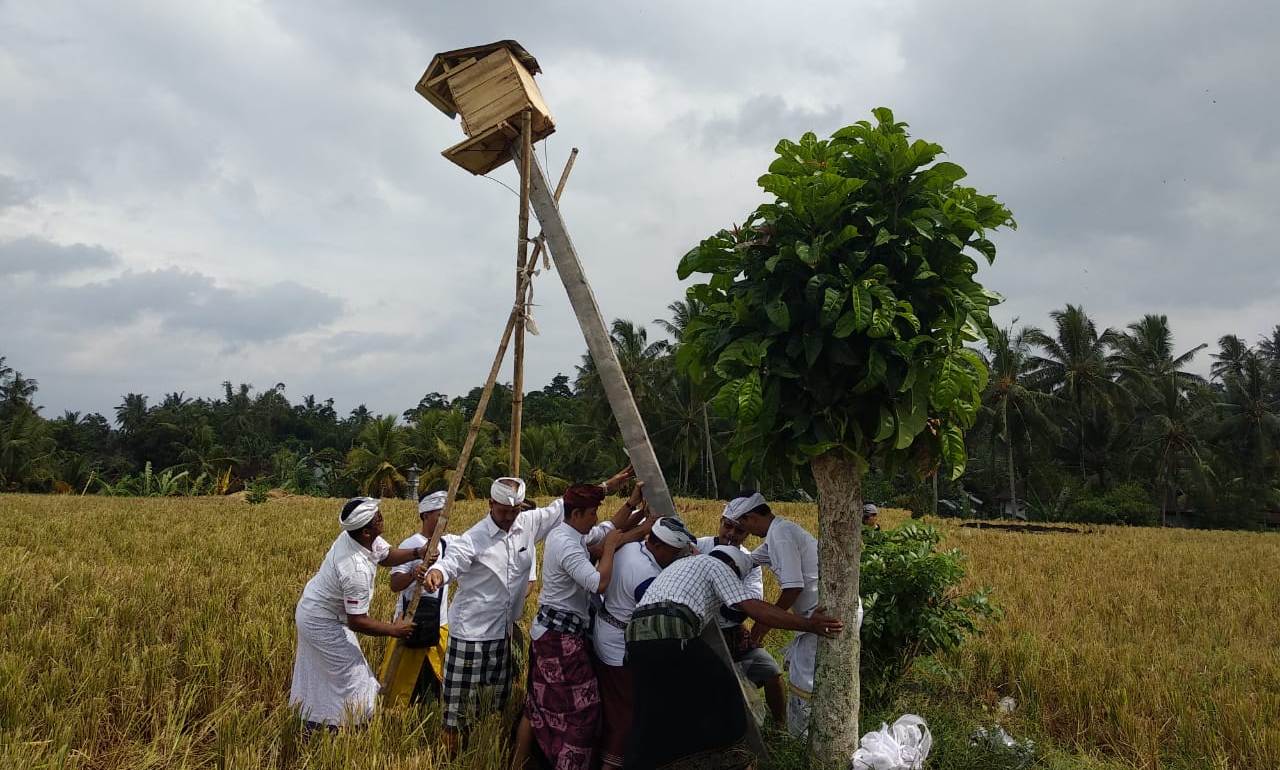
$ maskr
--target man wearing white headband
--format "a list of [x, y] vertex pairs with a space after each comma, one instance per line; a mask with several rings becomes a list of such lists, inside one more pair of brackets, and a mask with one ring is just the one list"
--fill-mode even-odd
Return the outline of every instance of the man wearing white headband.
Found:
[[596, 614], [592, 640], [597, 663], [596, 673], [602, 708], [602, 734], [600, 755], [604, 768], [622, 768], [634, 715], [634, 684], [630, 668], [625, 665], [625, 629], [635, 607], [653, 581], [663, 569], [691, 551], [695, 538], [678, 518], [664, 517], [656, 521], [645, 541], [623, 545], [614, 554], [612, 578], [602, 595], [602, 603]]
[[[757, 688], [763, 689], [770, 719], [779, 730], [786, 727], [786, 689], [782, 676], [782, 669], [772, 655], [754, 640], [744, 624], [745, 614], [726, 606], [721, 608], [717, 621], [728, 650], [741, 674]], [[733, 549], [750, 561], [750, 551], [742, 545], [748, 534], [735, 519], [729, 517], [730, 507], [726, 506], [717, 535], [698, 538], [697, 550], [704, 554], [718, 548]], [[752, 598], [764, 600], [763, 568], [752, 563], [743, 582]]]
[[[432, 624], [440, 630], [438, 639], [425, 642], [421, 645], [429, 648], [410, 702], [438, 698], [443, 680], [443, 664], [448, 638], [448, 590], [442, 587], [435, 595], [422, 597], [413, 620], [415, 624]], [[399, 594], [393, 619], [400, 620], [413, 600], [413, 583], [424, 578], [430, 563], [435, 561], [435, 554], [429, 554], [426, 559], [416, 559], [392, 568], [390, 578], [390, 587]], [[422, 495], [418, 504], [418, 511], [422, 524], [420, 529], [400, 543], [401, 549], [426, 549], [437, 526], [447, 498], [447, 491], [438, 491]], [[445, 551], [455, 535], [443, 534], [439, 547], [441, 552]]]
[[[777, 578], [781, 592], [775, 603], [777, 608], [804, 617], [812, 616], [818, 603], [818, 551], [816, 538], [796, 522], [775, 516], [763, 496], [756, 492], [731, 500], [725, 510], [724, 516], [736, 522], [749, 533], [765, 540], [752, 554], [754, 564], [768, 566]], [[807, 731], [816, 665], [817, 634], [802, 633], [796, 635], [784, 650], [784, 659], [787, 665], [790, 693], [786, 710], [789, 732], [798, 736]], [[757, 619], [750, 636], [755, 644], [761, 644], [765, 636], [775, 624]], [[855, 628], [860, 629], [862, 616], [860, 599]]]
[[335, 730], [344, 723], [358, 724], [367, 721], [373, 711], [379, 683], [360, 648], [355, 633], [405, 638], [414, 626], [407, 621], [388, 623], [369, 618], [376, 566], [393, 567], [421, 557], [421, 548], [392, 549], [382, 537], [383, 519], [377, 499], [364, 497], [351, 499], [342, 508], [337, 521], [342, 530], [330, 548], [317, 574], [307, 583], [295, 611], [298, 639], [289, 703], [297, 707], [308, 731], [323, 728]]
[[752, 597], [744, 582], [753, 567], [753, 559], [734, 546], [716, 546], [710, 553], [676, 561], [653, 581], [632, 615], [625, 632], [627, 663], [632, 668], [635, 685], [635, 722], [626, 755], [626, 767], [640, 768], [711, 767], [738, 770], [753, 767], [756, 758], [746, 743], [748, 719], [736, 673], [701, 636], [703, 628], [717, 618], [725, 605], [772, 626], [832, 636], [842, 632], [844, 623], [817, 610], [805, 618]]
[[[547, 506], [525, 511], [525, 482], [517, 478], [498, 478], [490, 490], [489, 515], [454, 540], [426, 574], [425, 589], [432, 592], [451, 582], [457, 583], [449, 611], [449, 637], [444, 669], [444, 724], [451, 749], [456, 747], [457, 731], [472, 718], [476, 699], [486, 689], [494, 692], [496, 706], [501, 707], [509, 696], [512, 678], [511, 637], [514, 624], [522, 616], [537, 545], [564, 519], [564, 500], [557, 499]], [[605, 493], [613, 493], [635, 475], [630, 466], [603, 483]], [[607, 526], [603, 525], [586, 538], [589, 545], [603, 539]]]

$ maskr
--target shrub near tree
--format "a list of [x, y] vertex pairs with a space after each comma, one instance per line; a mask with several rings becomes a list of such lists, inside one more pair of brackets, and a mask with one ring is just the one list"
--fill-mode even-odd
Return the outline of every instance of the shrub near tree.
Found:
[[[820, 604], [850, 620], [856, 611], [861, 534], [861, 478], [872, 460], [892, 472], [902, 468], [926, 477], [945, 465], [957, 477], [966, 465], [964, 433], [975, 421], [988, 372], [980, 356], [964, 346], [994, 332], [988, 309], [1000, 299], [973, 279], [980, 259], [993, 260], [997, 249], [987, 237], [991, 229], [1014, 225], [1010, 212], [994, 198], [957, 183], [967, 174], [958, 164], [938, 160], [942, 147], [910, 137], [888, 109], [878, 108], [875, 124], [862, 120], [821, 141], [813, 134], [777, 143], [777, 158], [758, 183], [773, 198], [750, 214], [743, 226], [717, 232], [688, 253], [679, 264], [680, 279], [700, 272], [710, 279], [687, 290], [689, 299], [702, 310], [687, 322], [677, 362], [711, 396], [714, 407], [736, 425], [728, 448], [735, 478], [771, 473], [792, 476], [808, 465], [817, 484], [819, 516]], [[820, 641], [810, 747], [815, 767], [844, 767], [859, 741], [859, 635], [851, 622], [840, 638]]]

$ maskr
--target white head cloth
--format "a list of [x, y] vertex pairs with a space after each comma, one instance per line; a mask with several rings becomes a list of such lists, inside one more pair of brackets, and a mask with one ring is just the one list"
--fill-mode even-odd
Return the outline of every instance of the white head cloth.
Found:
[[766, 504], [766, 499], [759, 493], [758, 492], [746, 497], [739, 497], [732, 500], [727, 504], [722, 514], [723, 517], [735, 522], [739, 521], [741, 516], [761, 506]]
[[695, 544], [695, 539], [681, 520], [674, 517], [663, 517], [656, 522], [652, 529], [652, 534], [664, 543], [682, 551], [686, 550]]
[[[379, 499], [365, 497], [363, 498], [353, 498], [362, 502], [352, 509], [344, 519], [340, 512], [339, 521], [340, 527], [345, 531], [359, 530], [368, 524], [377, 514], [379, 510]], [[347, 508], [344, 503], [343, 509]]]
[[418, 512], [421, 514], [443, 509], [447, 496], [447, 491], [438, 491], [422, 497], [418, 505]]
[[737, 572], [740, 579], [745, 579], [748, 574], [753, 570], [754, 566], [752, 558], [749, 554], [745, 553], [738, 546], [718, 545], [713, 548], [711, 553], [722, 553], [731, 558], [736, 567]]
[[866, 503], [863, 507], [863, 516], [878, 516], [878, 508], [875, 504], [871, 503]]
[[[491, 487], [490, 498], [495, 502], [511, 506], [517, 506], [524, 502], [526, 494], [526, 482], [522, 479], [511, 477], [502, 477], [495, 480]], [[514, 483], [515, 488], [508, 486], [508, 482]]]

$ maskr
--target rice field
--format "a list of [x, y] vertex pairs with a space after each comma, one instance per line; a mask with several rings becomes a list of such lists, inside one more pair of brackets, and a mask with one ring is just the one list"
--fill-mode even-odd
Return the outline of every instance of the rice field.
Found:
[[[0, 555], [0, 766], [31, 768], [445, 768], [439, 749], [439, 717], [433, 710], [388, 709], [360, 733], [301, 741], [286, 703], [293, 656], [293, 604], [335, 535], [338, 501], [282, 497], [257, 506], [226, 498], [137, 499], [0, 495], [0, 517], [6, 531]], [[1109, 768], [1278, 768], [1280, 758], [1280, 536], [1263, 534], [1100, 528], [1081, 534], [1027, 534], [967, 529], [940, 520], [949, 544], [967, 553], [972, 583], [991, 586], [1005, 617], [948, 659], [923, 668], [898, 707], [927, 711], [939, 702], [986, 708], [1007, 694], [1019, 700], [1018, 727]], [[469, 751], [447, 766], [477, 770], [502, 767], [503, 720], [496, 716], [482, 726]], [[396, 542], [418, 526], [413, 507], [404, 500], [386, 502], [387, 539]], [[712, 500], [679, 502], [694, 529], [711, 533], [720, 509]], [[454, 532], [480, 517], [483, 503], [467, 502], [455, 513]], [[375, 614], [390, 617], [392, 602], [383, 574], [375, 596]], [[782, 504], [781, 512], [813, 527], [814, 507]], [[365, 652], [377, 665], [384, 640], [364, 638]], [[882, 525], [896, 524], [906, 513], [886, 512]]]

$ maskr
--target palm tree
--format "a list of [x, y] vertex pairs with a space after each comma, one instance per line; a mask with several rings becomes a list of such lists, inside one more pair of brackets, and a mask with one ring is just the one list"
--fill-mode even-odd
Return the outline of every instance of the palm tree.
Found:
[[116, 422], [123, 434], [130, 435], [137, 433], [144, 424], [149, 412], [147, 405], [147, 397], [141, 394], [129, 393], [124, 398], [121, 404], [115, 408]]
[[1178, 480], [1181, 472], [1185, 470], [1199, 487], [1206, 488], [1211, 474], [1209, 449], [1202, 437], [1207, 433], [1207, 426], [1214, 415], [1216, 406], [1203, 385], [1189, 385], [1172, 373], [1150, 383], [1157, 398], [1144, 402], [1148, 414], [1143, 421], [1139, 442], [1139, 453], [1152, 460], [1157, 469], [1157, 483], [1161, 500], [1161, 524], [1167, 524], [1168, 503], [1176, 497]]
[[522, 475], [529, 481], [530, 490], [537, 495], [561, 494], [571, 481], [559, 475], [572, 451], [572, 443], [564, 425], [556, 423], [545, 425], [531, 425], [524, 429], [521, 444]]
[[1247, 478], [1258, 484], [1267, 483], [1268, 472], [1277, 462], [1276, 450], [1280, 443], [1280, 400], [1271, 381], [1270, 371], [1262, 357], [1251, 350], [1242, 360], [1240, 374], [1226, 376], [1226, 393], [1219, 403], [1223, 416], [1221, 435], [1234, 445], [1238, 453], [1240, 464]]
[[1056, 328], [1055, 336], [1051, 337], [1039, 329], [1028, 330], [1026, 341], [1042, 349], [1042, 354], [1030, 357], [1032, 369], [1028, 377], [1028, 382], [1061, 398], [1072, 407], [1077, 439], [1077, 457], [1082, 478], [1087, 475], [1087, 422], [1107, 420], [1126, 399], [1125, 388], [1117, 382], [1118, 364], [1108, 351], [1116, 345], [1117, 332], [1109, 327], [1099, 334], [1095, 324], [1081, 307], [1068, 304], [1064, 309], [1054, 311], [1050, 314]]
[[[654, 399], [660, 395], [665, 398], [665, 391], [668, 381], [662, 378], [661, 363], [670, 349], [670, 342], [663, 340], [649, 342], [647, 328], [622, 319], [612, 321], [610, 336], [619, 362], [642, 416], [649, 417], [655, 413]], [[611, 410], [590, 355], [584, 355], [577, 371], [576, 390], [585, 401], [585, 411], [591, 423], [597, 427], [610, 426], [610, 432], [614, 432]], [[671, 367], [665, 367], [668, 374]]]
[[1276, 325], [1269, 334], [1264, 336], [1260, 341], [1258, 345], [1258, 351], [1273, 363], [1280, 363], [1280, 325]]
[[0, 491], [16, 491], [35, 488], [50, 480], [56, 444], [48, 434], [48, 426], [32, 408], [17, 408], [6, 421], [0, 422]]
[[1059, 430], [1043, 411], [1050, 401], [1050, 396], [1029, 386], [1028, 379], [1034, 368], [1036, 360], [1031, 353], [1032, 339], [1041, 332], [1033, 327], [1023, 327], [1014, 333], [1012, 326], [997, 330], [988, 343], [988, 354], [991, 373], [983, 400], [983, 410], [991, 420], [992, 444], [999, 437], [1006, 449], [1010, 504], [1014, 511], [1017, 504], [1014, 450], [1016, 442], [1028, 444], [1036, 432], [1056, 438]]
[[1173, 337], [1166, 314], [1147, 314], [1139, 321], [1128, 326], [1128, 332], [1119, 334], [1115, 337], [1116, 360], [1121, 381], [1133, 386], [1144, 387], [1150, 383], [1161, 382], [1169, 376], [1186, 383], [1198, 383], [1204, 381], [1200, 376], [1185, 370], [1198, 352], [1206, 348], [1208, 344], [1203, 343], [1175, 356], [1173, 350]]
[[392, 414], [371, 419], [359, 433], [356, 445], [347, 454], [348, 472], [357, 482], [365, 494], [386, 497], [395, 496], [406, 481], [399, 469], [404, 465], [409, 455], [402, 429], [396, 425], [396, 417]]
[[1211, 377], [1224, 381], [1230, 377], [1238, 377], [1242, 374], [1244, 363], [1250, 352], [1249, 346], [1237, 335], [1226, 335], [1219, 338], [1218, 342], [1220, 350], [1210, 356], [1216, 361], [1210, 366]]

